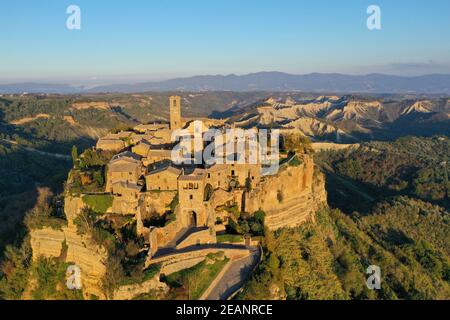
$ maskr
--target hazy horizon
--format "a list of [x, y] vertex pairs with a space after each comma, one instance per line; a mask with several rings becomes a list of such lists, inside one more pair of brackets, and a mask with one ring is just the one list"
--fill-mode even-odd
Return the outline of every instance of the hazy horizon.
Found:
[[[436, 0], [432, 5], [426, 0], [375, 1], [381, 10], [381, 30], [368, 30], [366, 23], [368, 16], [367, 7], [375, 3], [365, 0], [342, 2], [323, 0], [313, 2], [285, 0], [245, 1], [230, 0], [225, 2], [200, 0], [193, 2], [174, 0], [162, 2], [134, 1], [132, 6], [120, 1], [48, 1], [17, 0], [0, 4], [0, 28], [3, 40], [0, 49], [0, 84], [25, 82], [60, 83], [75, 85], [99, 85], [156, 81], [200, 75], [235, 74], [241, 75], [263, 71], [275, 71], [297, 74], [319, 73], [364, 74], [379, 73], [391, 75], [410, 76], [440, 73], [450, 74], [450, 43], [442, 40], [450, 38], [450, 19], [446, 16], [450, 9], [450, 1]], [[72, 3], [80, 7], [81, 30], [70, 30], [66, 27], [67, 9]]]
[[44, 79], [40, 78], [22, 79], [0, 80], [0, 85], [36, 84], [57, 85], [64, 85], [76, 87], [91, 87], [113, 85], [128, 85], [144, 83], [160, 82], [177, 79], [186, 79], [194, 77], [223, 76], [221, 77], [234, 76], [244, 76], [253, 74], [268, 73], [281, 73], [298, 76], [302, 76], [312, 74], [339, 74], [349, 76], [367, 76], [373, 74], [378, 74], [390, 76], [411, 78], [423, 76], [438, 75], [450, 75], [450, 72], [439, 72], [418, 74], [410, 75], [390, 73], [381, 72], [359, 73], [324, 72], [295, 73], [273, 70], [271, 71], [258, 71], [240, 74], [236, 73], [224, 74], [204, 74], [168, 75], [128, 75], [101, 77], [79, 78], [52, 78]]

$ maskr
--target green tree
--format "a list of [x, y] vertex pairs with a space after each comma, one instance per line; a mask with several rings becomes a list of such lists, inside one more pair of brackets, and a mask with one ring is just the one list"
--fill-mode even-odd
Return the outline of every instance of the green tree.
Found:
[[76, 146], [74, 145], [73, 144], [71, 154], [74, 167], [77, 168], [78, 168], [78, 151]]

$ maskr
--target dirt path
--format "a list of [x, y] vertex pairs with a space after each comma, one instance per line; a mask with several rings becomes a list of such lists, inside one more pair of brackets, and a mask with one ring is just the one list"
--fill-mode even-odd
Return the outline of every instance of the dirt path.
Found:
[[71, 157], [67, 155], [54, 153], [47, 152], [39, 150], [29, 147], [24, 146], [15, 141], [5, 139], [1, 139], [1, 140], [13, 145], [15, 145], [27, 151], [40, 154], [41, 155], [57, 158], [67, 160], [71, 160]]

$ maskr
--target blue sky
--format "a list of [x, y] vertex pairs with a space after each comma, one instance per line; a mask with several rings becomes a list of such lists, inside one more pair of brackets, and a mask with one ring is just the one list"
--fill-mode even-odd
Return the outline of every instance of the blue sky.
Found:
[[[450, 0], [341, 0], [160, 0], [1, 0], [0, 7], [0, 82], [35, 81], [90, 82], [107, 83], [129, 81], [141, 81], [202, 74], [242, 74], [261, 71], [281, 71], [300, 74], [314, 72], [336, 72], [356, 74], [375, 72], [410, 75], [441, 72], [450, 74]], [[382, 14], [382, 31], [369, 31], [366, 27], [367, 7], [372, 4], [380, 5]], [[81, 30], [71, 31], [66, 28], [66, 9], [73, 3], [81, 8]]]

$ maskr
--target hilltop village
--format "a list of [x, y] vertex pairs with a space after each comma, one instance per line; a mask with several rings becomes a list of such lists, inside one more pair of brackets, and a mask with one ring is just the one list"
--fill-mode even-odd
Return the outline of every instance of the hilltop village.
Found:
[[[163, 248], [173, 242], [177, 242], [185, 233], [190, 232], [189, 240], [191, 244], [215, 243], [214, 228], [217, 218], [211, 205], [222, 205], [233, 202], [241, 204], [237, 197], [243, 194], [227, 193], [232, 182], [236, 186], [246, 186], [257, 187], [261, 179], [260, 173], [262, 165], [242, 163], [203, 165], [198, 166], [176, 165], [172, 162], [172, 151], [174, 144], [172, 140], [173, 131], [184, 128], [193, 138], [199, 124], [201, 136], [207, 131], [209, 126], [202, 121], [196, 120], [186, 123], [181, 119], [181, 98], [173, 95], [170, 99], [170, 123], [139, 125], [132, 131], [123, 131], [116, 134], [111, 134], [99, 140], [96, 147], [101, 150], [118, 152], [107, 166], [106, 191], [114, 196], [111, 211], [115, 213], [135, 215], [139, 233], [149, 240], [151, 254], [157, 253], [159, 248]], [[177, 221], [165, 228], [144, 228], [141, 217], [151, 210], [164, 205], [154, 197], [155, 193], [160, 196], [163, 192], [170, 197], [177, 197], [178, 203], [177, 209], [174, 213]], [[221, 121], [215, 122], [211, 120], [208, 125], [216, 125]], [[194, 155], [197, 150], [192, 150]]]
[[[266, 165], [259, 156], [256, 161], [249, 161], [250, 145], [245, 141], [244, 155], [226, 151], [225, 158], [233, 161], [196, 163], [193, 158], [208, 146], [204, 143], [192, 143], [180, 151], [183, 161], [174, 161], [174, 134], [202, 138], [211, 128], [224, 134], [224, 143], [235, 144], [239, 142], [236, 137], [230, 137], [224, 133], [234, 127], [222, 120], [206, 119], [185, 120], [181, 117], [181, 97], [173, 96], [169, 100], [170, 123], [141, 124], [131, 129], [109, 134], [99, 139], [94, 149], [88, 152], [110, 154], [110, 159], [96, 180], [105, 180], [101, 190], [75, 192], [68, 187], [75, 184], [73, 171], [69, 176], [64, 203], [64, 212], [67, 219], [67, 226], [57, 230], [38, 228], [30, 233], [34, 260], [41, 256], [56, 257], [66, 248], [66, 260], [79, 265], [82, 270], [83, 294], [106, 298], [100, 282], [107, 271], [104, 265], [109, 253], [100, 247], [85, 240], [88, 235], [80, 233], [80, 217], [84, 218], [85, 208], [91, 208], [104, 215], [129, 217], [134, 223], [136, 234], [144, 240], [146, 256], [144, 268], [158, 267], [159, 274], [167, 275], [194, 266], [212, 254], [221, 254], [233, 262], [254, 254], [259, 241], [249, 235], [232, 241], [227, 236], [230, 225], [234, 225], [241, 214], [252, 215], [257, 211], [265, 227], [271, 230], [287, 227], [294, 227], [308, 220], [314, 221], [314, 213], [327, 202], [323, 176], [315, 169], [312, 156], [306, 153], [290, 152], [281, 152], [277, 160], [278, 172], [265, 171]], [[112, 298], [119, 299], [129, 299], [149, 289], [167, 290], [166, 285], [156, 276], [143, 285], [116, 288]], [[99, 202], [104, 209], [99, 210]]]

